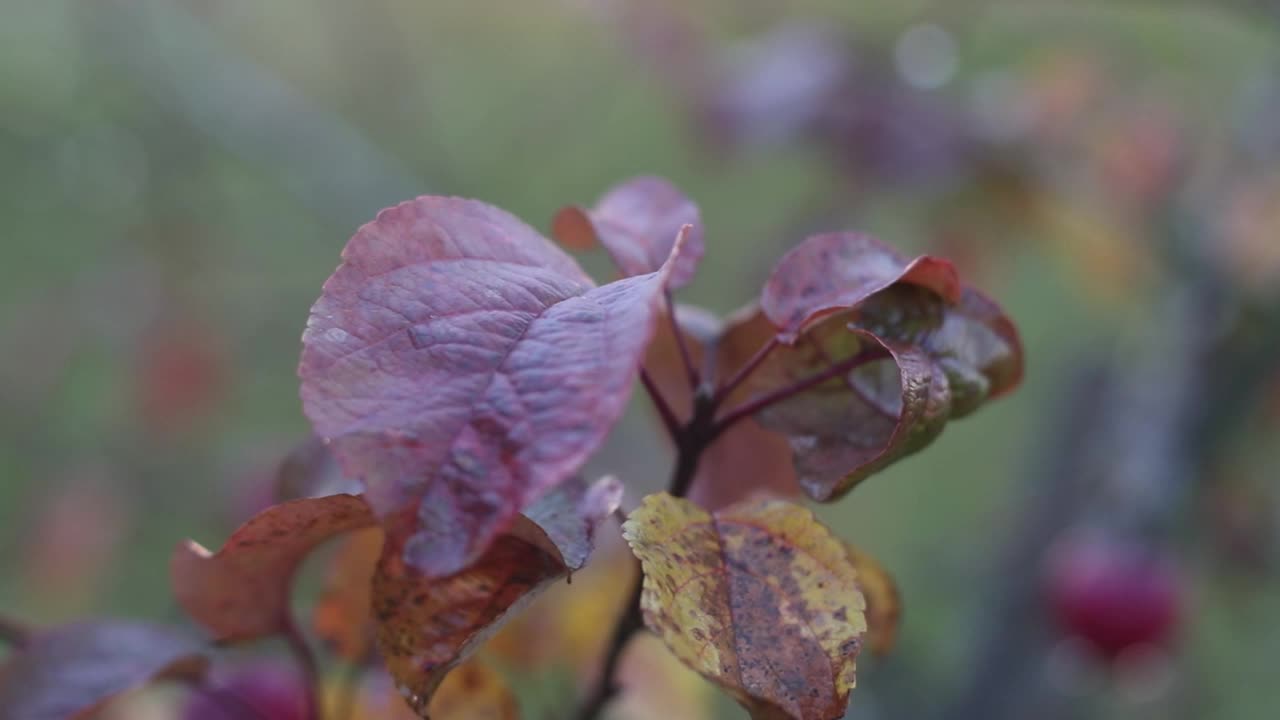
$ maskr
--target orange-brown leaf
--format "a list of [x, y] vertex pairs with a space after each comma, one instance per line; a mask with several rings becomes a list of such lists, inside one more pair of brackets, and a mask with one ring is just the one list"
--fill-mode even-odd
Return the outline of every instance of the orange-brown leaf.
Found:
[[878, 560], [850, 544], [845, 543], [849, 558], [857, 571], [857, 583], [865, 598], [868, 630], [866, 640], [867, 647], [877, 655], [884, 655], [891, 651], [895, 645], [902, 614], [902, 602], [898, 587], [893, 577]]
[[373, 626], [371, 614], [371, 582], [384, 541], [384, 531], [378, 526], [357, 531], [342, 539], [342, 543], [329, 564], [322, 591], [313, 612], [313, 626], [318, 636], [323, 639], [336, 654], [350, 661], [359, 662], [368, 656], [373, 646]]
[[511, 616], [554, 581], [584, 565], [592, 545], [595, 527], [615, 511], [623, 489], [615, 479], [607, 478], [589, 486], [576, 479], [561, 486], [519, 516], [516, 527], [493, 543], [479, 560], [462, 571], [446, 578], [433, 579], [405, 562], [402, 550], [389, 540], [384, 547], [373, 582], [373, 608], [377, 626], [377, 643], [386, 665], [409, 704], [425, 717], [432, 698], [447, 674], [462, 663]]
[[177, 547], [171, 560], [171, 580], [175, 598], [191, 617], [200, 623], [220, 641], [246, 641], [274, 634], [285, 628], [288, 621], [290, 591], [293, 574], [305, 556], [321, 543], [339, 534], [373, 525], [375, 521], [369, 508], [359, 496], [334, 495], [326, 497], [295, 500], [270, 507], [252, 518], [235, 531], [220, 551], [212, 553], [190, 539]]
[[774, 500], [751, 501], [711, 514], [692, 503], [663, 493], [649, 496], [624, 524], [624, 534], [643, 567], [645, 577], [642, 604], [646, 624], [686, 663], [735, 697], [756, 718], [789, 718], [793, 720], [832, 720], [843, 716], [855, 678], [855, 661], [866, 629], [864, 598], [856, 583], [856, 572], [842, 544], [803, 507]]

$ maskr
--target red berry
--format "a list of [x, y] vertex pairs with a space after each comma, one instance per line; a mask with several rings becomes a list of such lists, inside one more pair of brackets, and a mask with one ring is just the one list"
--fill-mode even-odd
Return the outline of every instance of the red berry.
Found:
[[1085, 641], [1102, 657], [1112, 661], [1126, 651], [1144, 646], [1168, 646], [1176, 626], [1180, 608], [1180, 584], [1178, 572], [1172, 560], [1144, 545], [1089, 536], [1077, 536], [1064, 541], [1050, 555], [1048, 584], [1050, 602], [1057, 621], [1065, 631]]

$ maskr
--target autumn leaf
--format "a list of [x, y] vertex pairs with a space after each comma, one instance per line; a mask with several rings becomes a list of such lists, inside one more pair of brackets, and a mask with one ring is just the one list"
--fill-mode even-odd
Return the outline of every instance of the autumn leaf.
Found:
[[750, 501], [710, 514], [689, 501], [662, 493], [649, 496], [624, 524], [624, 534], [642, 565], [645, 578], [641, 604], [647, 624], [681, 660], [727, 691], [757, 719], [832, 720], [843, 716], [855, 679], [855, 662], [866, 628], [864, 599], [844, 546], [803, 507], [776, 500]]
[[0, 677], [0, 704], [5, 720], [62, 720], [88, 715], [113, 698], [153, 681], [169, 679], [197, 680], [204, 674], [208, 664], [201, 640], [172, 628], [139, 621], [104, 620], [78, 623], [38, 633], [4, 665]]
[[[782, 498], [799, 496], [800, 490], [792, 464], [790, 447], [785, 436], [762, 428], [754, 418], [744, 418], [712, 442], [705, 451], [690, 490], [690, 498], [706, 509], [717, 510], [760, 492]], [[740, 309], [722, 322], [709, 312], [692, 306], [681, 305], [676, 307], [675, 320], [695, 367], [703, 367], [707, 352], [715, 353], [714, 376], [722, 382], [734, 376], [764, 344], [775, 336], [777, 328], [753, 305]], [[676, 331], [667, 318], [663, 318], [645, 359], [645, 368], [681, 422], [688, 422], [693, 410], [693, 392], [678, 349]], [[747, 384], [727, 397], [730, 407], [749, 398]]]
[[510, 214], [477, 201], [426, 196], [386, 210], [356, 233], [343, 252], [343, 263], [328, 281], [307, 322], [300, 368], [304, 409], [320, 436], [328, 438], [348, 473], [365, 481], [367, 499], [384, 520], [390, 543], [404, 551], [407, 562], [431, 577], [447, 576], [470, 566], [529, 504], [572, 476], [598, 446], [625, 408], [671, 276], [681, 261], [682, 242], [677, 241], [659, 270], [596, 287], [568, 255]]
[[353, 532], [343, 538], [337, 551], [328, 563], [322, 589], [312, 614], [312, 624], [318, 636], [339, 656], [351, 662], [361, 662], [369, 656], [373, 645], [373, 627], [371, 613], [372, 577], [383, 547], [384, 531], [379, 527], [370, 527]]
[[850, 561], [857, 571], [857, 584], [866, 601], [866, 614], [868, 629], [865, 641], [868, 648], [877, 655], [884, 655], [890, 652], [895, 645], [902, 614], [902, 604], [900, 592], [894, 579], [877, 559], [846, 542], [845, 547]]
[[445, 720], [517, 720], [520, 716], [516, 698], [501, 675], [491, 667], [476, 661], [470, 661], [458, 667], [443, 681], [430, 704], [428, 716]]
[[662, 178], [642, 176], [621, 183], [610, 190], [590, 209], [573, 206], [562, 208], [552, 220], [552, 234], [561, 244], [573, 249], [584, 249], [603, 244], [623, 276], [631, 276], [654, 272], [666, 262], [676, 238], [684, 226], [690, 226], [684, 249], [671, 273], [669, 282], [672, 288], [682, 287], [691, 281], [704, 251], [702, 223], [698, 207], [674, 185]]
[[445, 578], [433, 579], [409, 565], [393, 542], [387, 542], [373, 580], [373, 609], [377, 624], [377, 643], [386, 665], [412, 707], [424, 716], [432, 697], [447, 674], [465, 660], [510, 617], [554, 581], [583, 566], [594, 543], [595, 528], [612, 514], [621, 498], [622, 486], [617, 480], [608, 477], [590, 486], [576, 479], [562, 485], [526, 511], [508, 533], [489, 546], [481, 558], [461, 572]]
[[170, 564], [172, 588], [176, 599], [186, 612], [222, 642], [248, 641], [277, 633], [287, 628], [292, 577], [301, 560], [319, 544], [342, 533], [371, 526], [375, 521], [369, 508], [359, 496], [334, 495], [325, 497], [295, 500], [270, 507], [252, 518], [235, 531], [221, 550], [213, 554], [194, 541], [186, 541], [176, 548]]
[[781, 260], [765, 289], [761, 309], [780, 329], [778, 346], [747, 385], [756, 396], [826, 374], [830, 377], [810, 389], [763, 409], [755, 416], [763, 427], [787, 435], [801, 486], [811, 498], [824, 502], [839, 498], [870, 475], [925, 447], [941, 432], [948, 420], [972, 413], [987, 400], [1005, 394], [1021, 381], [1022, 350], [1016, 329], [995, 303], [978, 291], [960, 284], [949, 264], [925, 257], [909, 261], [872, 239], [851, 233], [812, 237]]
[[878, 292], [899, 283], [914, 285], [931, 290], [944, 300], [953, 303], [959, 300], [962, 288], [955, 270], [947, 261], [927, 256], [908, 260], [888, 246], [866, 235], [846, 232], [812, 236], [786, 254], [777, 264], [766, 283], [761, 298], [761, 310], [780, 330], [784, 340], [792, 343], [805, 326], [824, 315], [854, 307]]
[[811, 376], [846, 360], [860, 364], [805, 392], [768, 407], [756, 416], [762, 426], [787, 435], [800, 485], [810, 497], [823, 503], [841, 497], [865, 478], [929, 444], [944, 427], [950, 408], [950, 389], [943, 374], [923, 351], [909, 344], [888, 345], [870, 332], [849, 329], [845, 317], [833, 316], [807, 332], [801, 345], [776, 349], [753, 380], [763, 386], [780, 385]]

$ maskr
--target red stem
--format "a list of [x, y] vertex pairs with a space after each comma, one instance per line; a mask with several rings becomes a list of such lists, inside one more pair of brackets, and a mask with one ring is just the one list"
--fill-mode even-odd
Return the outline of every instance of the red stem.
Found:
[[888, 352], [878, 348], [873, 350], [857, 354], [803, 379], [765, 394], [757, 396], [728, 412], [716, 422], [711, 431], [712, 438], [717, 437], [730, 427], [743, 419], [754, 415], [767, 407], [795, 396], [833, 378], [840, 376], [868, 363], [888, 357]]
[[680, 357], [690, 383], [690, 388], [695, 392], [700, 382], [699, 371], [694, 367], [691, 354], [688, 349], [684, 334], [681, 330], [677, 321], [673, 299], [670, 290], [666, 290], [664, 295], [665, 299], [667, 316], [673, 332]]
[[766, 358], [779, 344], [777, 338], [773, 337], [753, 354], [743, 366], [739, 368], [729, 380], [717, 390], [713, 398], [713, 405], [718, 406], [752, 374]]
[[681, 430], [679, 420], [647, 371], [642, 368], [640, 372], [640, 378], [644, 387], [654, 404], [667, 431], [673, 440], [678, 441]]

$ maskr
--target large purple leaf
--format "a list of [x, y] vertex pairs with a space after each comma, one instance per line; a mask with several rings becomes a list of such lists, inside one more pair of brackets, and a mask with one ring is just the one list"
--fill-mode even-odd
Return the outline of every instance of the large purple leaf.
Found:
[[304, 409], [320, 435], [330, 439], [347, 472], [365, 481], [369, 503], [383, 516], [391, 544], [404, 547], [406, 561], [429, 576], [444, 576], [465, 568], [534, 500], [575, 473], [599, 444], [625, 407], [682, 243], [677, 242], [660, 270], [596, 287], [569, 256], [509, 213], [476, 201], [425, 196], [384, 211], [357, 232], [343, 252], [343, 263], [329, 280], [308, 321], [300, 367]]
[[677, 237], [685, 226], [690, 226], [684, 250], [671, 274], [671, 287], [682, 287], [692, 280], [704, 251], [702, 223], [698, 207], [682, 192], [668, 181], [658, 177], [642, 176], [621, 183], [610, 190], [590, 209], [572, 206], [561, 209], [553, 219], [552, 231], [557, 240], [569, 247], [579, 249], [603, 245], [623, 275], [628, 276], [653, 272], [664, 264]]
[[114, 620], [76, 623], [37, 634], [0, 669], [0, 716], [7, 720], [65, 720], [92, 712], [117, 695], [136, 689], [154, 680], [173, 678], [197, 679], [205, 671], [207, 664], [201, 640], [175, 629], [143, 622]]

